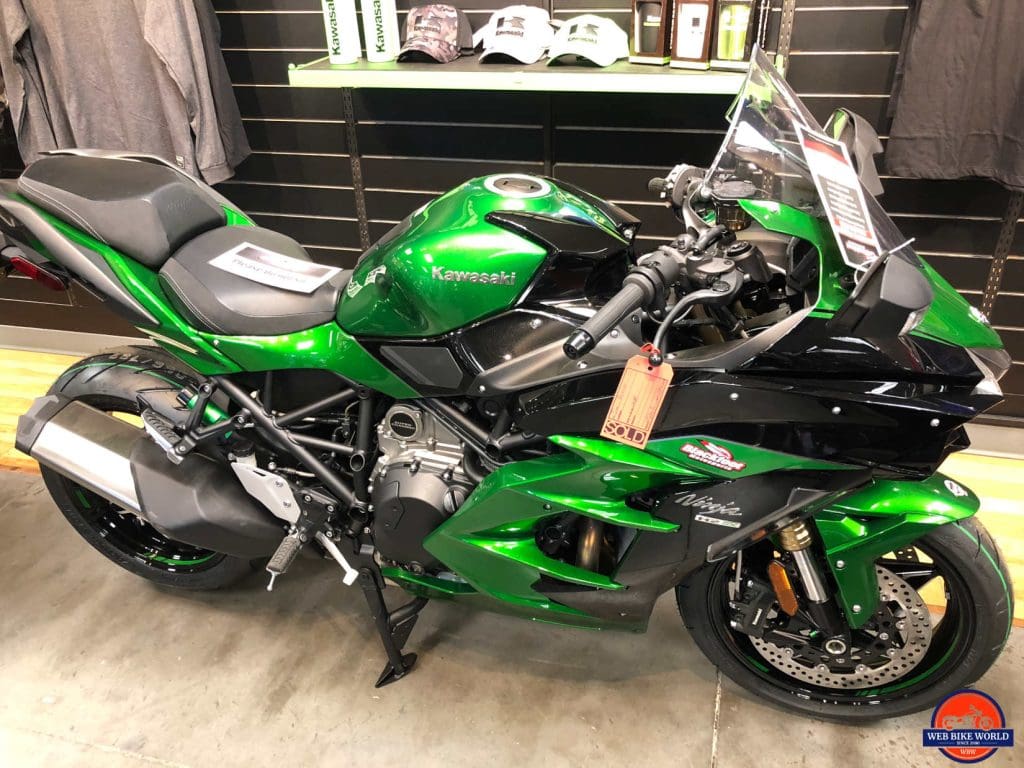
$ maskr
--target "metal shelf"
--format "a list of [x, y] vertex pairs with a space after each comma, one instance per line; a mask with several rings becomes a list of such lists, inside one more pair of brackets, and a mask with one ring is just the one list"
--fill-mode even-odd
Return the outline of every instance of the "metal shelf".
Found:
[[363, 61], [348, 65], [331, 65], [326, 57], [304, 65], [290, 65], [289, 84], [296, 87], [516, 91], [598, 93], [737, 94], [744, 80], [746, 73], [734, 72], [678, 70], [665, 66], [634, 64], [623, 61], [606, 68], [561, 65], [547, 66], [545, 62], [532, 65], [481, 64], [476, 57], [464, 57], [448, 64], [404, 63], [370, 63]]

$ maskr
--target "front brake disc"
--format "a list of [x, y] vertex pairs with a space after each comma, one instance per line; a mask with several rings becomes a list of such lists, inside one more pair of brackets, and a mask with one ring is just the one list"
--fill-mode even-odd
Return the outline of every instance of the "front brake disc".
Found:
[[[769, 664], [790, 677], [819, 687], [833, 689], [861, 689], [890, 683], [906, 675], [920, 663], [931, 643], [932, 627], [929, 612], [919, 593], [905, 581], [885, 568], [876, 566], [881, 602], [898, 605], [903, 615], [897, 627], [892, 630], [895, 636], [886, 657], [879, 663], [857, 665], [854, 671], [836, 671], [824, 663], [812, 665], [795, 658], [791, 648], [784, 648], [766, 640], [750, 637], [751, 644]], [[847, 657], [855, 658], [861, 650], [855, 647], [849, 650]]]

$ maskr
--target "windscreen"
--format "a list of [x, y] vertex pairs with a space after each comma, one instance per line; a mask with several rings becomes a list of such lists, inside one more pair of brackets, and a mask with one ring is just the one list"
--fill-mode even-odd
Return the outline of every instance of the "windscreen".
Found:
[[[834, 230], [837, 223], [827, 216], [802, 147], [808, 133], [823, 134], [820, 125], [759, 48], [753, 52], [747, 78], [731, 110], [731, 122], [725, 140], [705, 178], [705, 184], [714, 194], [779, 202], [828, 220]], [[880, 253], [911, 251], [898, 229], [874, 198], [856, 181], [856, 185], [862, 192], [869, 219]], [[860, 269], [867, 268], [878, 255], [874, 252], [849, 252], [843, 254], [850, 266]]]

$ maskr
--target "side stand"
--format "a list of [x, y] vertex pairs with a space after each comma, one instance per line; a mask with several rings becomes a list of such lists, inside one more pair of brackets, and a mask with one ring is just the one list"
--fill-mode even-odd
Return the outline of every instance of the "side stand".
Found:
[[374, 686], [379, 688], [402, 678], [412, 670], [417, 658], [415, 653], [402, 654], [402, 649], [410, 634], [418, 618], [419, 613], [428, 602], [427, 598], [419, 597], [389, 613], [383, 597], [381, 586], [373, 571], [369, 568], [364, 567], [359, 570], [359, 581], [389, 661]]

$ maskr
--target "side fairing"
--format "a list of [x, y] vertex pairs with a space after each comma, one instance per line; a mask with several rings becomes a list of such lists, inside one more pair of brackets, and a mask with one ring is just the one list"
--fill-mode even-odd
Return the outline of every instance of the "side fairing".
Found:
[[[864, 473], [852, 467], [769, 451], [731, 441], [690, 438], [653, 441], [645, 451], [609, 441], [557, 435], [550, 440], [565, 451], [551, 456], [507, 464], [486, 477], [457, 512], [427, 537], [423, 545], [461, 581], [412, 576], [393, 568], [388, 575], [429, 595], [488, 600], [488, 606], [541, 620], [580, 626], [643, 629], [657, 597], [705, 562], [711, 547], [719, 544], [725, 553], [751, 536], [764, 536], [798, 505], [811, 504], [864, 481]], [[619, 529], [624, 548], [611, 570], [598, 572], [547, 556], [537, 543], [538, 530], [551, 519], [564, 514], [579, 515]], [[649, 508], [637, 502], [635, 495], [652, 492], [660, 499]], [[807, 494], [794, 501], [793, 488], [799, 486]]]

